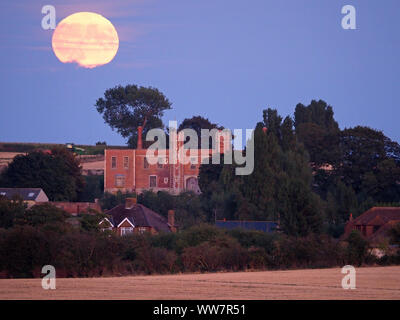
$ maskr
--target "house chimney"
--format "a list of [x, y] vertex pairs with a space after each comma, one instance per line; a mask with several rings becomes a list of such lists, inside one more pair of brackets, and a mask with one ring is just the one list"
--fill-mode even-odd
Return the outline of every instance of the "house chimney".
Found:
[[132, 209], [135, 204], [137, 203], [137, 199], [135, 198], [126, 198], [125, 201], [125, 209]]
[[176, 226], [175, 225], [175, 221], [174, 210], [168, 210], [168, 224], [172, 227]]
[[138, 136], [137, 145], [137, 149], [142, 149], [142, 136], [143, 128], [144, 127], [140, 126], [138, 128]]

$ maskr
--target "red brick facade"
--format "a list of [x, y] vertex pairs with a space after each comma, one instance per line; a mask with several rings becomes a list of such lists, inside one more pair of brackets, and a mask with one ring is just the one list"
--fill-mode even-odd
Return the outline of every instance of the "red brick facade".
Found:
[[[115, 193], [119, 190], [123, 192], [135, 192], [140, 193], [145, 190], [162, 191], [166, 191], [175, 194], [188, 190], [199, 193], [198, 180], [199, 169], [202, 159], [207, 158], [215, 152], [212, 150], [197, 150], [196, 164], [185, 164], [181, 163], [169, 164], [169, 150], [165, 150], [165, 164], [150, 164], [145, 160], [147, 149], [105, 149], [105, 156], [104, 188], [106, 192]], [[224, 138], [221, 138], [219, 147], [221, 153], [228, 147], [224, 142]], [[185, 150], [187, 155], [190, 159], [189, 155], [189, 150]], [[225, 140], [230, 144], [230, 140]]]

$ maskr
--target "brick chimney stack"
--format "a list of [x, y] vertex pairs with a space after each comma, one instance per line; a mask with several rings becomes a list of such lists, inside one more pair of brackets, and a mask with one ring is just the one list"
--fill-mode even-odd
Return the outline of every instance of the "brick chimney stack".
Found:
[[143, 128], [144, 127], [140, 126], [138, 128], [138, 134], [137, 149], [142, 149], [142, 136]]
[[132, 209], [135, 204], [137, 203], [137, 199], [135, 198], [126, 198], [125, 203], [125, 209]]

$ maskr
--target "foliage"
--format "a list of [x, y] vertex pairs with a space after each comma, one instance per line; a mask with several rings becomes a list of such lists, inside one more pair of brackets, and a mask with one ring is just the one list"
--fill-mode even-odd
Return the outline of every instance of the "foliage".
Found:
[[[222, 129], [224, 128], [216, 124], [212, 123], [206, 118], [199, 116], [194, 116], [191, 118], [187, 118], [183, 120], [178, 128], [178, 131], [185, 129], [192, 129], [197, 133], [198, 141], [198, 148], [201, 149], [201, 141], [202, 135], [201, 130], [204, 129], [210, 130], [215, 129]], [[210, 140], [209, 146], [210, 150], [212, 148], [212, 144]]]
[[368, 250], [369, 248], [369, 244], [367, 240], [365, 240], [359, 232], [354, 229], [350, 234], [346, 240], [348, 244], [346, 251], [346, 255], [347, 263], [351, 265], [355, 265], [360, 266], [368, 260], [369, 254]]
[[16, 217], [15, 223], [18, 225], [29, 225], [34, 227], [46, 224], [53, 224], [58, 223], [65, 224], [66, 219], [69, 217], [69, 214], [64, 211], [65, 210], [60, 209], [49, 203], [45, 203], [41, 204], [37, 204], [26, 210], [23, 214]]
[[130, 147], [136, 147], [137, 141], [137, 127], [143, 126], [143, 132], [144, 136], [151, 128], [162, 128], [163, 124], [161, 119], [165, 110], [171, 109], [171, 104], [165, 96], [158, 89], [150, 87], [144, 87], [133, 85], [128, 85], [124, 87], [119, 85], [113, 88], [106, 90], [104, 94], [104, 98], [99, 98], [95, 105], [99, 113], [102, 114], [104, 120], [112, 129], [116, 129], [124, 138], [128, 138], [128, 143]]
[[83, 190], [79, 193], [78, 197], [79, 202], [93, 202], [96, 200], [94, 199], [99, 199], [103, 197], [104, 189], [104, 176], [102, 175], [92, 175], [94, 176], [87, 175], [89, 176], [84, 176], [85, 185]]
[[42, 188], [51, 201], [73, 201], [77, 199], [78, 195], [84, 189], [84, 181], [81, 174], [81, 168], [78, 159], [66, 149], [62, 147], [56, 147], [52, 149], [50, 154], [38, 151], [35, 151], [26, 155], [17, 155], [0, 177], [0, 183], [3, 187], [36, 188]]
[[15, 218], [24, 214], [26, 207], [26, 203], [25, 205], [21, 198], [16, 198], [11, 201], [2, 196], [0, 196], [0, 228], [4, 228], [6, 229], [10, 228], [14, 226]]
[[101, 207], [104, 211], [109, 210], [118, 205], [126, 203], [125, 202], [126, 198], [135, 197], [136, 197], [136, 193], [127, 192], [123, 193], [119, 191], [115, 194], [105, 192], [101, 198], [99, 199]]
[[[215, 216], [244, 220], [267, 220], [280, 221], [281, 228], [285, 233], [298, 236], [304, 236], [310, 233], [321, 231], [322, 223], [322, 202], [312, 189], [312, 174], [308, 161], [308, 156], [303, 147], [296, 142], [295, 134], [292, 121], [288, 116], [284, 120], [278, 115], [277, 110], [269, 109], [263, 111], [263, 122], [257, 124], [254, 135], [254, 172], [250, 175], [241, 177], [234, 174], [235, 165], [213, 165], [201, 165], [199, 182], [204, 202], [213, 205], [208, 208], [209, 218], [214, 210]], [[268, 131], [264, 133], [263, 127], [267, 127]]]
[[80, 224], [83, 230], [90, 232], [97, 232], [101, 229], [99, 229], [99, 223], [108, 215], [101, 213], [83, 213], [85, 214], [80, 214], [79, 219], [80, 217]]

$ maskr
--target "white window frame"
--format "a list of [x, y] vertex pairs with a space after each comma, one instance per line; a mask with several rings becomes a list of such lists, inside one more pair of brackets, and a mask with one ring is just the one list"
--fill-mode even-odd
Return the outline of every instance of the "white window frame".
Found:
[[[119, 175], [115, 175], [114, 180], [115, 178], [115, 187], [120, 188], [124, 188], [126, 184], [126, 176], [122, 174], [117, 174]], [[122, 183], [122, 185], [118, 185], [117, 181], [119, 181], [117, 180], [121, 179]], [[117, 179], [118, 177], [119, 179]]]
[[[129, 158], [129, 156], [124, 156], [123, 159], [123, 168], [126, 170], [130, 169], [129, 168], [129, 161], [130, 163]], [[126, 159], [126, 164], [125, 162]]]
[[121, 236], [123, 236], [131, 234], [134, 232], [134, 228], [132, 227], [123, 227], [119, 228], [121, 229]]

